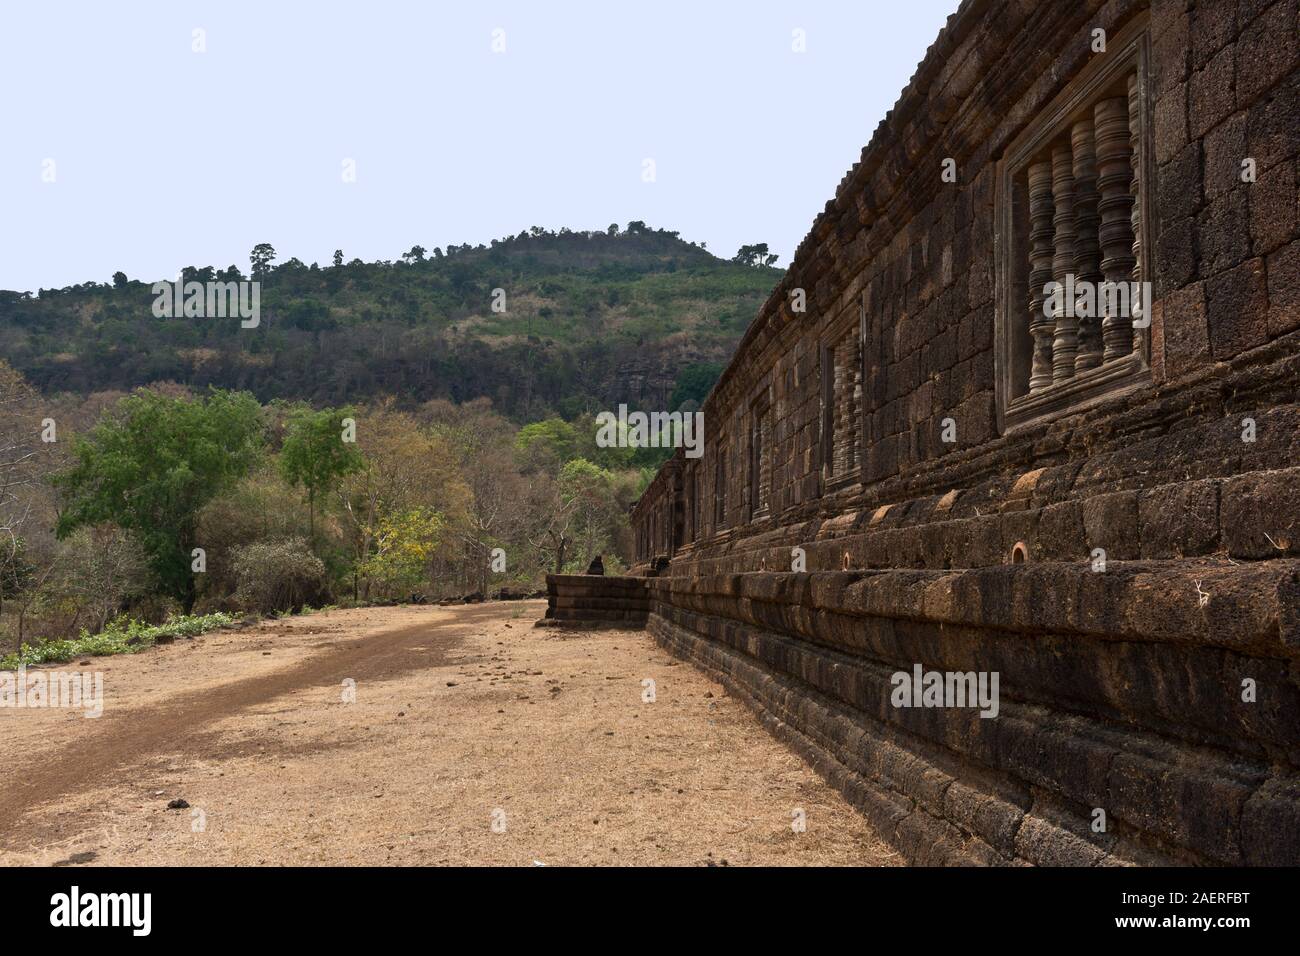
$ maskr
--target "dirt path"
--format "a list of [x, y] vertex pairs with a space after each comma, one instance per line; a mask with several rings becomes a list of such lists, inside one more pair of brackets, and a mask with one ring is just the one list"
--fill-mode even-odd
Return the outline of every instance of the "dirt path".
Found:
[[[0, 708], [0, 756], [6, 769], [0, 791], [0, 863], [193, 864], [887, 864], [895, 861], [858, 814], [799, 760], [765, 733], [745, 709], [692, 667], [672, 659], [641, 632], [574, 633], [532, 629], [541, 601], [448, 608], [402, 608], [337, 611], [218, 633], [129, 656], [70, 663], [62, 669], [104, 672], [104, 714], [96, 720], [70, 710]], [[803, 833], [791, 827], [797, 816], [807, 822]], [[190, 808], [166, 809], [178, 797]]]

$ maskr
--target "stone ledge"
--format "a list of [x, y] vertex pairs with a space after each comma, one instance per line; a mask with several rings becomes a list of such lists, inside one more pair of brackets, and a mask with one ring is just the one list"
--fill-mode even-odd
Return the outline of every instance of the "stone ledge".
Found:
[[814, 690], [735, 651], [660, 618], [651, 617], [650, 632], [664, 648], [712, 673], [739, 699], [754, 710], [767, 729], [788, 744], [867, 816], [882, 837], [913, 863], [921, 865], [1124, 865], [1209, 862], [1204, 858], [1115, 821], [1107, 834], [1090, 834], [1086, 807], [1038, 795], [1002, 781], [958, 761], [945, 768], [943, 758], [914, 743], [911, 751], [887, 731]]
[[612, 590], [638, 590], [644, 587], [645, 579], [637, 577], [629, 577], [613, 575], [559, 574], [548, 574], [546, 578], [548, 589], [553, 588], [564, 589], [578, 587], [592, 587], [604, 592]]
[[644, 578], [598, 575], [547, 575], [548, 608], [539, 626], [553, 626], [620, 629], [644, 627], [649, 611], [649, 595]]
[[[1300, 693], [1287, 662], [1210, 649], [1154, 644], [1105, 642], [1074, 636], [1033, 636], [920, 622], [860, 621], [830, 614], [758, 617], [745, 604], [685, 602], [659, 605], [655, 617], [673, 622], [783, 670], [872, 717], [983, 760], [995, 751], [1000, 741], [987, 735], [991, 725], [962, 711], [923, 709], [899, 711], [889, 706], [890, 675], [923, 664], [927, 669], [999, 672], [1001, 697], [1016, 705], [1058, 715], [1052, 734], [1068, 741], [1067, 750], [1077, 746], [1082, 761], [1089, 733], [1107, 753], [1126, 740], [1087, 732], [1099, 719], [1142, 740], [1141, 731], [1252, 762], [1300, 763]], [[1254, 679], [1260, 705], [1247, 705], [1239, 699], [1243, 677]], [[1151, 753], [1159, 752], [1159, 740], [1152, 739]]]
[[1036, 633], [1083, 634], [1110, 641], [1151, 641], [1219, 647], [1300, 660], [1300, 560], [1290, 559], [1244, 564], [1212, 559], [1110, 562], [1105, 572], [1093, 572], [1090, 564], [1046, 562], [953, 571], [890, 570], [830, 572], [754, 572], [645, 579], [655, 599], [670, 602], [674, 594], [734, 597], [752, 602], [799, 606], [863, 617], [881, 617]]

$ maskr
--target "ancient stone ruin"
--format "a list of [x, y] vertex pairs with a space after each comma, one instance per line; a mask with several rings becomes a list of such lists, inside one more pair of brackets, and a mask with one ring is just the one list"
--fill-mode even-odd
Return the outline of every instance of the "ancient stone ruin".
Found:
[[642, 629], [646, 626], [650, 605], [650, 597], [644, 586], [644, 581], [630, 577], [589, 574], [552, 574], [547, 576], [548, 607], [543, 619], [536, 622], [536, 626], [557, 626], [599, 629]]
[[[911, 862], [1300, 864], [1300, 246], [1296, 207], [1300, 91], [1295, 1], [1043, 3], [966, 0], [822, 212], [705, 404], [705, 455], [673, 458], [634, 508], [639, 584], [648, 594], [648, 627], [661, 645], [711, 671], [844, 792]], [[604, 610], [641, 612], [622, 589]], [[976, 688], [996, 690], [997, 708], [980, 708]]]

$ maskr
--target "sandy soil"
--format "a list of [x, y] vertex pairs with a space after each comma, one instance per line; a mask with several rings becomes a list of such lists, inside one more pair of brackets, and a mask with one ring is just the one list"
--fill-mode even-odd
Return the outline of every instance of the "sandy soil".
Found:
[[[545, 605], [535, 601], [450, 608], [415, 607], [335, 611], [208, 635], [132, 655], [70, 663], [62, 669], [104, 672], [104, 714], [95, 720], [69, 710], [0, 708], [0, 864], [203, 864], [888, 865], [899, 862], [841, 797], [763, 729], [746, 709], [692, 666], [674, 660], [640, 632], [568, 632], [530, 627]], [[791, 827], [799, 810], [807, 824], [803, 833]], [[189, 809], [167, 809], [175, 798], [188, 801]]]

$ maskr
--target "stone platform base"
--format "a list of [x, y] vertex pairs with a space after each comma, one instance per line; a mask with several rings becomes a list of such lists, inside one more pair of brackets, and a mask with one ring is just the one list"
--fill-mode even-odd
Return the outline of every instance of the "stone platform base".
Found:
[[553, 626], [592, 629], [642, 629], [646, 625], [650, 604], [644, 578], [597, 575], [553, 575], [547, 575], [548, 606], [544, 618], [536, 622], [536, 626]]
[[[1172, 561], [1115, 563], [1103, 574], [1073, 562], [959, 571], [768, 573], [648, 579], [654, 602], [647, 629], [661, 646], [709, 671], [842, 792], [911, 863], [935, 865], [1122, 865], [1167, 864], [1297, 865], [1300, 861], [1300, 695], [1295, 676], [1300, 629], [1300, 561], [1275, 561], [1257, 565]], [[919, 664], [927, 671], [999, 673], [998, 715], [983, 719], [975, 708], [893, 706], [893, 676]]]

